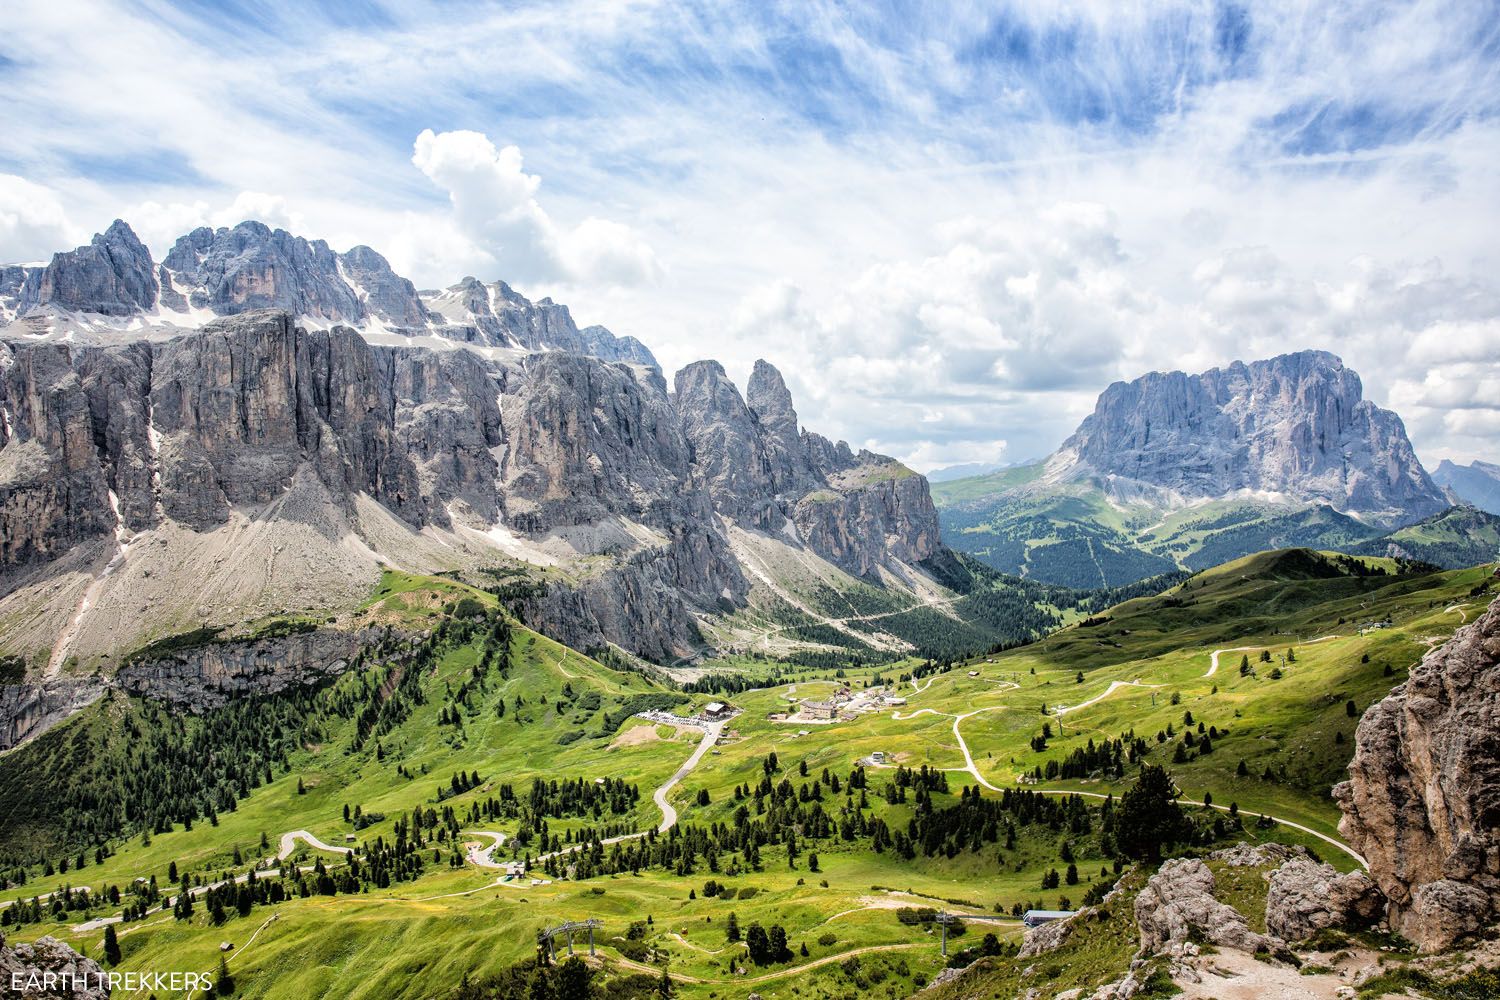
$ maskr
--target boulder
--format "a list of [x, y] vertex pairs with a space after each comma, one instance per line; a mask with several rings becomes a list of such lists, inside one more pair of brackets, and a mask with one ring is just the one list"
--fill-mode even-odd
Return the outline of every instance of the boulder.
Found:
[[1251, 930], [1244, 915], [1214, 898], [1214, 874], [1202, 860], [1181, 858], [1167, 861], [1137, 896], [1134, 907], [1143, 955], [1182, 953], [1192, 942], [1201, 941], [1250, 952], [1278, 948], [1279, 942]]
[[[71, 1000], [103, 1000], [111, 995], [105, 973], [97, 963], [81, 955], [66, 944], [51, 936], [45, 936], [32, 943], [22, 943], [11, 947], [6, 944], [4, 936], [0, 933], [0, 996], [22, 1000], [33, 998], [67, 998]], [[27, 988], [28, 981], [47, 982], [46, 977], [51, 977], [51, 987], [46, 989]]]
[[1307, 857], [1295, 857], [1281, 865], [1270, 877], [1266, 908], [1267, 930], [1288, 942], [1302, 941], [1325, 928], [1364, 928], [1379, 922], [1384, 912], [1385, 900], [1374, 880], [1364, 871], [1356, 871], [1341, 875], [1330, 865], [1318, 863]]

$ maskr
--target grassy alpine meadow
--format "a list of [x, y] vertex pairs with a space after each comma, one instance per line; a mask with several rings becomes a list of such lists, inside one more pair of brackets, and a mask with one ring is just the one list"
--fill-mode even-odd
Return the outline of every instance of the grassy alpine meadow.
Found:
[[[934, 911], [967, 916], [948, 949], [993, 964], [997, 983], [1019, 982], [1008, 964], [1025, 909], [1072, 909], [1139, 882], [1142, 863], [1124, 854], [1111, 809], [1150, 764], [1168, 770], [1193, 833], [1177, 853], [1243, 841], [1300, 844], [1344, 870], [1358, 862], [1337, 846], [1337, 811], [1328, 793], [1349, 762], [1358, 715], [1481, 606], [1493, 583], [1487, 569], [1418, 573], [1392, 561], [1292, 550], [1253, 556], [1199, 574], [1160, 595], [1130, 600], [1021, 648], [957, 661], [910, 660], [824, 669], [751, 657], [704, 671], [722, 678], [744, 667], [731, 692], [704, 681], [686, 692], [656, 673], [599, 662], [524, 627], [488, 592], [453, 579], [387, 574], [354, 625], [387, 625], [417, 639], [379, 648], [321, 689], [278, 695], [194, 716], [115, 694], [0, 760], [0, 800], [12, 810], [0, 842], [9, 861], [0, 903], [6, 937], [25, 941], [51, 933], [94, 957], [105, 957], [107, 927], [117, 935], [119, 971], [226, 968], [240, 997], [444, 997], [535, 962], [539, 929], [597, 918], [595, 967], [624, 994], [655, 991], [665, 968], [680, 995], [710, 997], [908, 996], [944, 968]], [[1128, 961], [1129, 933], [1111, 925], [1078, 939], [1076, 968], [1093, 978]], [[113, 784], [140, 790], [156, 807], [82, 842], [89, 804], [108, 820]], [[636, 714], [651, 709], [687, 718], [718, 699], [738, 710], [700, 755], [705, 729]], [[861, 708], [828, 722], [801, 718], [798, 704], [848, 698]], [[676, 819], [668, 831], [652, 794], [660, 789]], [[137, 745], [153, 740], [171, 767], [144, 756]], [[219, 750], [195, 757], [195, 737], [207, 735]], [[512, 859], [530, 863], [524, 875], [491, 866]], [[191, 913], [180, 911], [182, 883], [193, 888]]]

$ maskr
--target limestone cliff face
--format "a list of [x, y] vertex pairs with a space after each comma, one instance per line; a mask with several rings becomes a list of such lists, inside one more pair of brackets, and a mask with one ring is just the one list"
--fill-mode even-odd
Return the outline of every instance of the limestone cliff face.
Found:
[[74, 545], [105, 532], [113, 525], [108, 486], [96, 453], [91, 412], [79, 373], [73, 369], [68, 349], [51, 345], [16, 351], [0, 343], [0, 489], [0, 567], [57, 558]]
[[1330, 353], [1305, 351], [1247, 364], [1242, 362], [1200, 374], [1152, 373], [1129, 383], [1114, 383], [1099, 397], [1096, 408], [1052, 459], [1051, 478], [1089, 474], [1120, 479], [1117, 490], [1129, 490], [1133, 483], [1168, 490], [1187, 498], [1214, 498], [1244, 489], [1277, 495], [1299, 502], [1323, 502], [1341, 511], [1398, 514], [1410, 522], [1448, 507], [1448, 502], [1418, 462], [1399, 416], [1364, 399], [1360, 377]]
[[34, 684], [0, 685], [0, 751], [7, 750], [27, 740], [92, 703], [102, 696], [108, 685], [104, 678], [58, 678]]
[[1349, 781], [1334, 788], [1344, 816], [1339, 828], [1349, 843], [1369, 860], [1371, 874], [1389, 900], [1391, 926], [1427, 950], [1442, 950], [1476, 933], [1500, 916], [1500, 604], [1497, 600], [1478, 620], [1459, 630], [1447, 644], [1429, 653], [1406, 681], [1365, 713], [1358, 727]]
[[926, 480], [891, 459], [861, 451], [856, 465], [830, 478], [830, 489], [813, 491], [797, 502], [792, 516], [799, 533], [813, 549], [854, 574], [864, 576], [893, 558], [915, 564], [935, 554], [941, 545], [937, 517]]
[[218, 707], [239, 696], [271, 693], [311, 685], [344, 672], [359, 651], [389, 637], [383, 629], [367, 629], [350, 632], [320, 629], [292, 635], [208, 643], [175, 654], [131, 664], [121, 669], [113, 682], [126, 693], [164, 702], [195, 714]]
[[172, 341], [159, 349], [152, 370], [151, 411], [162, 444], [159, 454], [163, 499], [168, 515], [199, 528], [222, 522], [230, 506], [267, 502], [284, 492], [299, 467], [310, 462], [335, 493], [367, 493], [412, 524], [447, 523], [446, 504], [460, 499], [489, 516], [495, 509], [492, 487], [496, 464], [488, 449], [499, 444], [499, 411], [493, 378], [478, 358], [468, 353], [374, 348], [349, 330], [307, 331], [294, 327], [285, 313], [257, 313], [213, 323], [202, 334]]
[[[0, 341], [0, 595], [63, 570], [62, 557], [90, 545], [98, 575], [130, 565], [132, 545], [270, 520], [297, 524], [302, 545], [326, 545], [329, 559], [352, 551], [401, 566], [389, 534], [439, 528], [461, 540], [510, 538], [533, 553], [547, 545], [573, 568], [570, 579], [532, 598], [535, 622], [582, 649], [613, 643], [662, 662], [690, 655], [701, 643], [697, 619], [743, 606], [751, 587], [730, 543], [730, 527], [774, 533], [780, 544], [802, 545], [855, 575], [871, 576], [894, 560], [917, 563], [939, 550], [936, 518], [924, 480], [894, 461], [800, 430], [786, 385], [771, 365], [758, 363], [748, 404], [717, 363], [701, 362], [678, 374], [675, 395], [655, 368], [555, 350], [493, 360], [468, 351], [373, 345], [348, 327], [306, 330], [284, 312], [265, 310], [231, 315], [175, 340], [102, 346]], [[366, 535], [363, 505], [373, 505], [397, 525]], [[320, 594], [293, 595], [317, 608]]]
[[790, 520], [800, 540], [815, 552], [854, 575], [865, 576], [894, 559], [913, 564], [932, 556], [940, 546], [938, 525], [927, 482], [891, 458], [864, 451], [854, 454], [844, 442], [834, 443], [810, 431], [798, 431], [797, 415], [782, 375], [764, 359], [756, 362], [744, 399], [716, 361], [696, 362], [677, 374], [675, 399], [692, 449], [695, 470], [722, 514], [772, 532]]

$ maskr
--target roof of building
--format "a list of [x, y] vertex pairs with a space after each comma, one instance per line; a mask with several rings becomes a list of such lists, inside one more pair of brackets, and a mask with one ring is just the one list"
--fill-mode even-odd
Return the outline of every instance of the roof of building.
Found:
[[705, 710], [710, 713], [717, 713], [725, 710], [727, 706], [723, 702], [713, 701], [706, 705]]
[[1023, 917], [1023, 921], [1042, 920], [1055, 920], [1071, 916], [1077, 911], [1051, 910], [1027, 910]]

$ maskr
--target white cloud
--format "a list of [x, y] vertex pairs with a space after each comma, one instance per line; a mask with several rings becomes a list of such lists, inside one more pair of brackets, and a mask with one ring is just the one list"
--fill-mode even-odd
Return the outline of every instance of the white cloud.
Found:
[[149, 200], [134, 205], [121, 214], [158, 259], [165, 255], [177, 238], [199, 227], [231, 227], [241, 222], [252, 220], [299, 235], [308, 235], [306, 220], [302, 214], [291, 209], [287, 197], [252, 191], [242, 191], [227, 205], [215, 209], [205, 200], [163, 203]]
[[0, 260], [8, 262], [31, 262], [49, 259], [54, 251], [67, 248], [76, 238], [76, 233], [58, 196], [53, 190], [12, 174], [0, 174]]
[[654, 281], [661, 269], [651, 249], [626, 225], [591, 216], [569, 230], [556, 224], [536, 200], [541, 178], [524, 172], [521, 152], [514, 144], [497, 149], [486, 135], [472, 131], [435, 132], [426, 128], [415, 140], [412, 163], [448, 194], [455, 223], [476, 248], [491, 257], [500, 274], [522, 284], [553, 281], [587, 282], [606, 285], [628, 285]]

